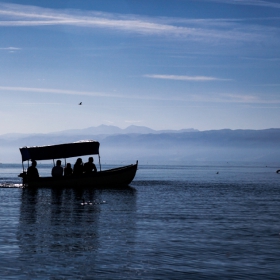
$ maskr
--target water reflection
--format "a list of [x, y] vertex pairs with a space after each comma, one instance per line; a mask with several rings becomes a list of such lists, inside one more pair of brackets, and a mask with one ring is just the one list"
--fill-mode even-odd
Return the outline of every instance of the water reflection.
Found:
[[[136, 190], [132, 188], [119, 189], [121, 190], [103, 189], [39, 189], [35, 190], [27, 189], [22, 189], [22, 201], [21, 205], [19, 227], [17, 237], [20, 244], [20, 260], [25, 263], [24, 270], [24, 274], [30, 277], [45, 275], [51, 276], [61, 272], [66, 277], [71, 275], [72, 277], [79, 272], [83, 275], [92, 273], [96, 265], [106, 265], [107, 262], [111, 263], [114, 255], [126, 250], [127, 243], [132, 244], [135, 237], [136, 205]], [[80, 205], [83, 200], [92, 202], [92, 204]]]

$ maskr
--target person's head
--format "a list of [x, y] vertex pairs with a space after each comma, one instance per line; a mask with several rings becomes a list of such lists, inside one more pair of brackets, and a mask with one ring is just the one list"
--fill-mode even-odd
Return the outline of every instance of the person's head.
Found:
[[93, 158], [94, 157], [89, 157], [88, 161], [91, 163], [94, 161]]
[[61, 166], [61, 160], [57, 160], [56, 163], [57, 166]]
[[71, 163], [67, 163], [66, 167], [69, 168], [71, 168]]
[[80, 158], [78, 158], [76, 162], [76, 164], [81, 165], [82, 163], [82, 159]]
[[36, 160], [31, 160], [32, 162], [32, 166], [35, 167], [36, 167], [37, 163]]

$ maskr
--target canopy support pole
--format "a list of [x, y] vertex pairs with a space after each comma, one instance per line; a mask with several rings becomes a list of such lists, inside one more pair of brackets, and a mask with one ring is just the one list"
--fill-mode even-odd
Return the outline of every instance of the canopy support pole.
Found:
[[23, 171], [24, 173], [24, 164], [22, 160], [22, 165]]
[[100, 155], [98, 153], [99, 160], [100, 172], [101, 170], [101, 164], [100, 159]]

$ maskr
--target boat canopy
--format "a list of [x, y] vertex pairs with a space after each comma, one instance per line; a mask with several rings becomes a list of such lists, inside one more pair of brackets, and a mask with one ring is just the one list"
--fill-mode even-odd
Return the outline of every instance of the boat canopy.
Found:
[[75, 157], [89, 155], [99, 154], [99, 147], [100, 143], [96, 141], [90, 140], [83, 140], [85, 141], [80, 141], [72, 143], [61, 144], [55, 145], [41, 146], [25, 147], [21, 147], [20, 150], [22, 157], [22, 161], [31, 160], [44, 160]]

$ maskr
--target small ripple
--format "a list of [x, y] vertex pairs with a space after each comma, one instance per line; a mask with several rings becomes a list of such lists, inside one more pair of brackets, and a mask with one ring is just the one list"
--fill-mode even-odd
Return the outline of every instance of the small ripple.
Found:
[[22, 184], [14, 183], [0, 183], [0, 188], [23, 188], [23, 185]]
[[133, 181], [133, 186], [152, 186], [159, 185], [164, 186], [162, 185], [167, 186], [176, 185], [176, 183], [183, 183], [181, 182], [172, 181], [164, 180], [140, 180], [136, 181]]

